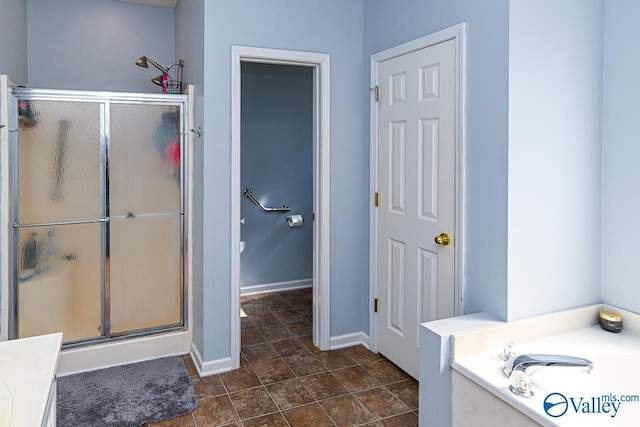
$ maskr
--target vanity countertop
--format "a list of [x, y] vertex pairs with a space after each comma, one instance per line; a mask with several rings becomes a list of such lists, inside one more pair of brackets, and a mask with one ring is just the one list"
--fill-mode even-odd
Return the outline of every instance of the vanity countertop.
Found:
[[42, 425], [43, 417], [48, 401], [51, 385], [55, 378], [62, 338], [62, 333], [52, 334], [0, 342], [0, 425], [14, 427], [38, 427]]

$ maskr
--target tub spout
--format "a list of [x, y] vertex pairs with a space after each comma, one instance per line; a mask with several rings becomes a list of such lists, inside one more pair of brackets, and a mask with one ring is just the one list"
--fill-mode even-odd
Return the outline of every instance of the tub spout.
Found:
[[506, 362], [503, 368], [503, 373], [509, 378], [513, 371], [520, 371], [528, 373], [537, 368], [552, 366], [575, 367], [579, 367], [586, 371], [591, 371], [594, 367], [593, 362], [588, 359], [570, 356], [549, 354], [523, 354], [525, 355], [514, 356]]

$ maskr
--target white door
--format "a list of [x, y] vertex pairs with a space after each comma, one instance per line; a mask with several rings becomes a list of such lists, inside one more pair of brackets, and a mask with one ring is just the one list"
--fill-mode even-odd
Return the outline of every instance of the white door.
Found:
[[[378, 190], [379, 194], [377, 240], [377, 350], [414, 377], [419, 378], [419, 323], [455, 315], [454, 271], [455, 169], [455, 42], [451, 40], [380, 62], [378, 69], [379, 102], [378, 107]], [[450, 238], [449, 244], [443, 234]]]

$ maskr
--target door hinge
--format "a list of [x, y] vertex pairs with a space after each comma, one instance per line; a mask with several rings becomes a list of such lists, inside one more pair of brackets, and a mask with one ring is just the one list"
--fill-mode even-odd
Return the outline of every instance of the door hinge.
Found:
[[376, 297], [374, 300], [374, 313], [377, 313], [378, 311], [378, 300]]
[[315, 222], [315, 213], [312, 213], [312, 222]]
[[375, 97], [375, 101], [378, 102], [379, 100], [380, 94], [380, 90], [378, 85], [375, 86], [368, 89], [374, 92]]
[[374, 195], [374, 206], [377, 207], [379, 206], [379, 194], [377, 191]]

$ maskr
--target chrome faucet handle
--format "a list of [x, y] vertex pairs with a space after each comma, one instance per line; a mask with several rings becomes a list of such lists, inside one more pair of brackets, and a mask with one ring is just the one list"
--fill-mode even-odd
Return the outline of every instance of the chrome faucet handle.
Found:
[[509, 378], [511, 383], [509, 388], [511, 392], [519, 396], [528, 398], [533, 396], [534, 394], [532, 390], [531, 381], [530, 375], [523, 371], [518, 370], [514, 370], [511, 374]]
[[498, 356], [504, 361], [506, 361], [514, 357], [518, 354], [518, 349], [516, 343], [512, 341], [509, 341], [504, 343], [504, 347], [502, 353]]

